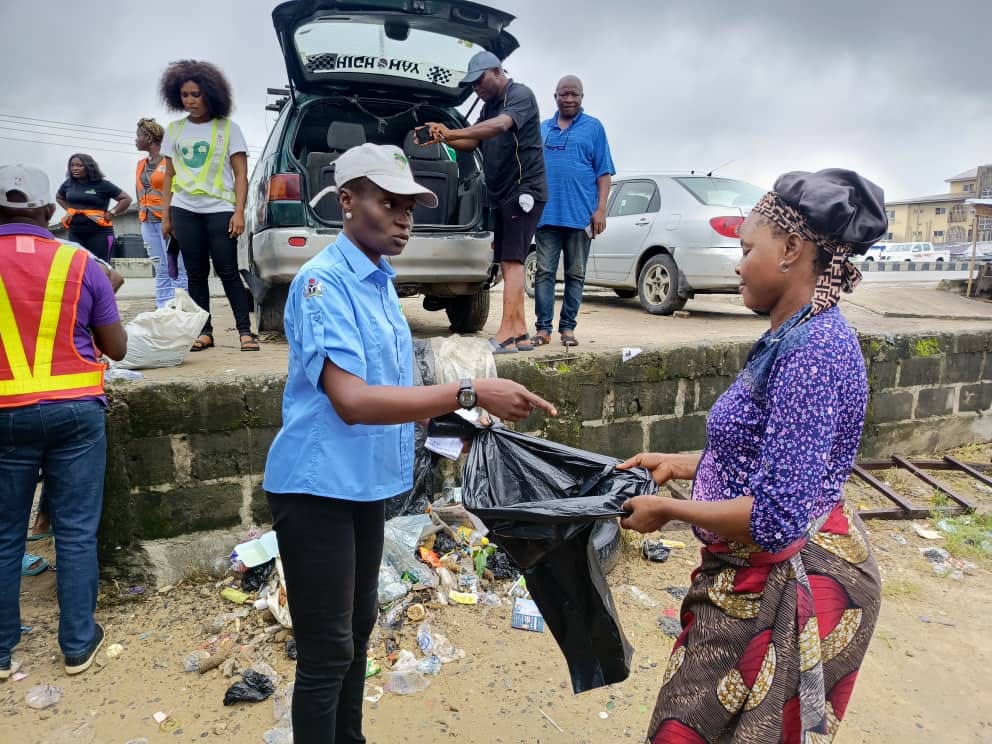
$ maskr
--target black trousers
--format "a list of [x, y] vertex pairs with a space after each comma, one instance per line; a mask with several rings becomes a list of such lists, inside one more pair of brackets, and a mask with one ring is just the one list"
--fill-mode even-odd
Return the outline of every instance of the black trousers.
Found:
[[91, 222], [92, 226], [79, 227], [73, 222], [70, 227], [67, 237], [70, 241], [80, 244], [92, 254], [105, 261], [110, 262], [112, 257], [112, 249], [115, 237], [113, 228], [100, 227], [87, 218], [87, 222]]
[[378, 607], [377, 584], [383, 545], [384, 502], [354, 502], [302, 494], [267, 494], [278, 539], [298, 655], [292, 710], [294, 744], [365, 744], [362, 728], [362, 710], [368, 642], [376, 620]]
[[[208, 281], [211, 263], [222, 284], [233, 313], [236, 326], [240, 335], [251, 334], [249, 301], [238, 271], [237, 258], [237, 240], [229, 236], [228, 227], [233, 212], [211, 213], [198, 213], [176, 207], [170, 207], [170, 215], [175, 236], [179, 243], [181, 253], [187, 272], [190, 298], [204, 310], [210, 311], [210, 297]], [[212, 318], [208, 317], [202, 333], [213, 334]]]

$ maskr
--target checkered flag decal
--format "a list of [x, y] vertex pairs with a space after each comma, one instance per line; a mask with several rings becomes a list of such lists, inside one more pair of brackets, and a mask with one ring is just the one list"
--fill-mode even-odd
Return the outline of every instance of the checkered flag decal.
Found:
[[326, 53], [308, 56], [305, 66], [308, 72], [326, 72], [333, 71], [336, 66], [336, 60], [337, 54], [333, 53]]
[[437, 66], [431, 66], [428, 71], [428, 80], [434, 84], [443, 85], [447, 85], [451, 82], [452, 76], [451, 70]]

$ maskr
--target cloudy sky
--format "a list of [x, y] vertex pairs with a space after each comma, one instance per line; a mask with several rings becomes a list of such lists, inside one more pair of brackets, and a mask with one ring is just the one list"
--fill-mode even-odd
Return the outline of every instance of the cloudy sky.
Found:
[[[505, 63], [510, 74], [534, 89], [545, 116], [553, 112], [553, 88], [560, 75], [573, 72], [585, 81], [587, 111], [604, 120], [618, 169], [712, 170], [768, 187], [782, 171], [837, 166], [853, 168], [881, 184], [890, 199], [946, 192], [945, 178], [992, 159], [992, 83], [988, 55], [992, 1], [972, 0], [941, 4], [894, 0], [700, 0], [610, 0], [490, 0], [518, 18], [509, 28], [522, 45]], [[111, 180], [131, 192], [134, 172], [133, 125], [141, 115], [170, 120], [156, 96], [158, 76], [169, 61], [189, 57], [213, 60], [227, 72], [235, 91], [236, 115], [251, 148], [263, 146], [273, 114], [265, 112], [266, 87], [285, 84], [284, 66], [271, 23], [272, 3], [259, 0], [172, 0], [161, 2], [48, 0], [45, 4], [4, 2], [4, 42], [0, 47], [0, 163], [37, 163], [49, 173], [54, 189], [64, 176], [66, 158], [74, 151], [91, 152]]]

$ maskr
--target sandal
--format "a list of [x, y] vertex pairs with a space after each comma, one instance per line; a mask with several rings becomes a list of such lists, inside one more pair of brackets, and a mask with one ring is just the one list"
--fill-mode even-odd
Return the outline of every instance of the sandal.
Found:
[[198, 352], [215, 346], [213, 335], [208, 333], [203, 333], [194, 341], [190, 349], [191, 352]]
[[573, 332], [561, 332], [561, 342], [564, 347], [573, 347], [579, 345], [578, 341]]
[[22, 576], [35, 576], [45, 571], [49, 566], [47, 560], [43, 557], [28, 553], [25, 553], [22, 558]]
[[490, 338], [489, 343], [493, 354], [499, 354], [516, 353], [518, 350], [516, 346], [516, 340], [513, 336], [502, 342], [497, 341], [495, 338]]
[[48, 539], [53, 537], [53, 533], [51, 528], [50, 528], [42, 532], [29, 534], [26, 541], [39, 541]]
[[532, 351], [534, 347], [530, 340], [529, 334], [525, 333], [514, 339], [517, 350], [523, 352], [528, 351]]
[[549, 345], [551, 336], [550, 332], [542, 331], [538, 331], [535, 335], [531, 337], [531, 342], [534, 347], [545, 345]]
[[243, 334], [240, 336], [241, 352], [252, 351], [260, 351], [259, 339], [257, 335], [252, 333], [253, 334]]

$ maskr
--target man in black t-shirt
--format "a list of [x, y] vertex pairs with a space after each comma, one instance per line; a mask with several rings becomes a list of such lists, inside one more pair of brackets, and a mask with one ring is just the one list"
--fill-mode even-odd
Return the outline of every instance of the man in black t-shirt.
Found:
[[481, 148], [489, 205], [495, 212], [495, 258], [500, 264], [504, 282], [502, 320], [495, 337], [490, 340], [494, 353], [503, 353], [532, 350], [524, 308], [524, 263], [547, 197], [547, 191], [538, 106], [534, 95], [529, 88], [508, 78], [503, 71], [500, 59], [492, 52], [482, 51], [470, 60], [467, 73], [459, 85], [470, 86], [485, 103], [476, 125], [461, 129], [451, 129], [439, 123], [428, 123], [434, 142], [444, 142], [457, 150], [468, 151]]

